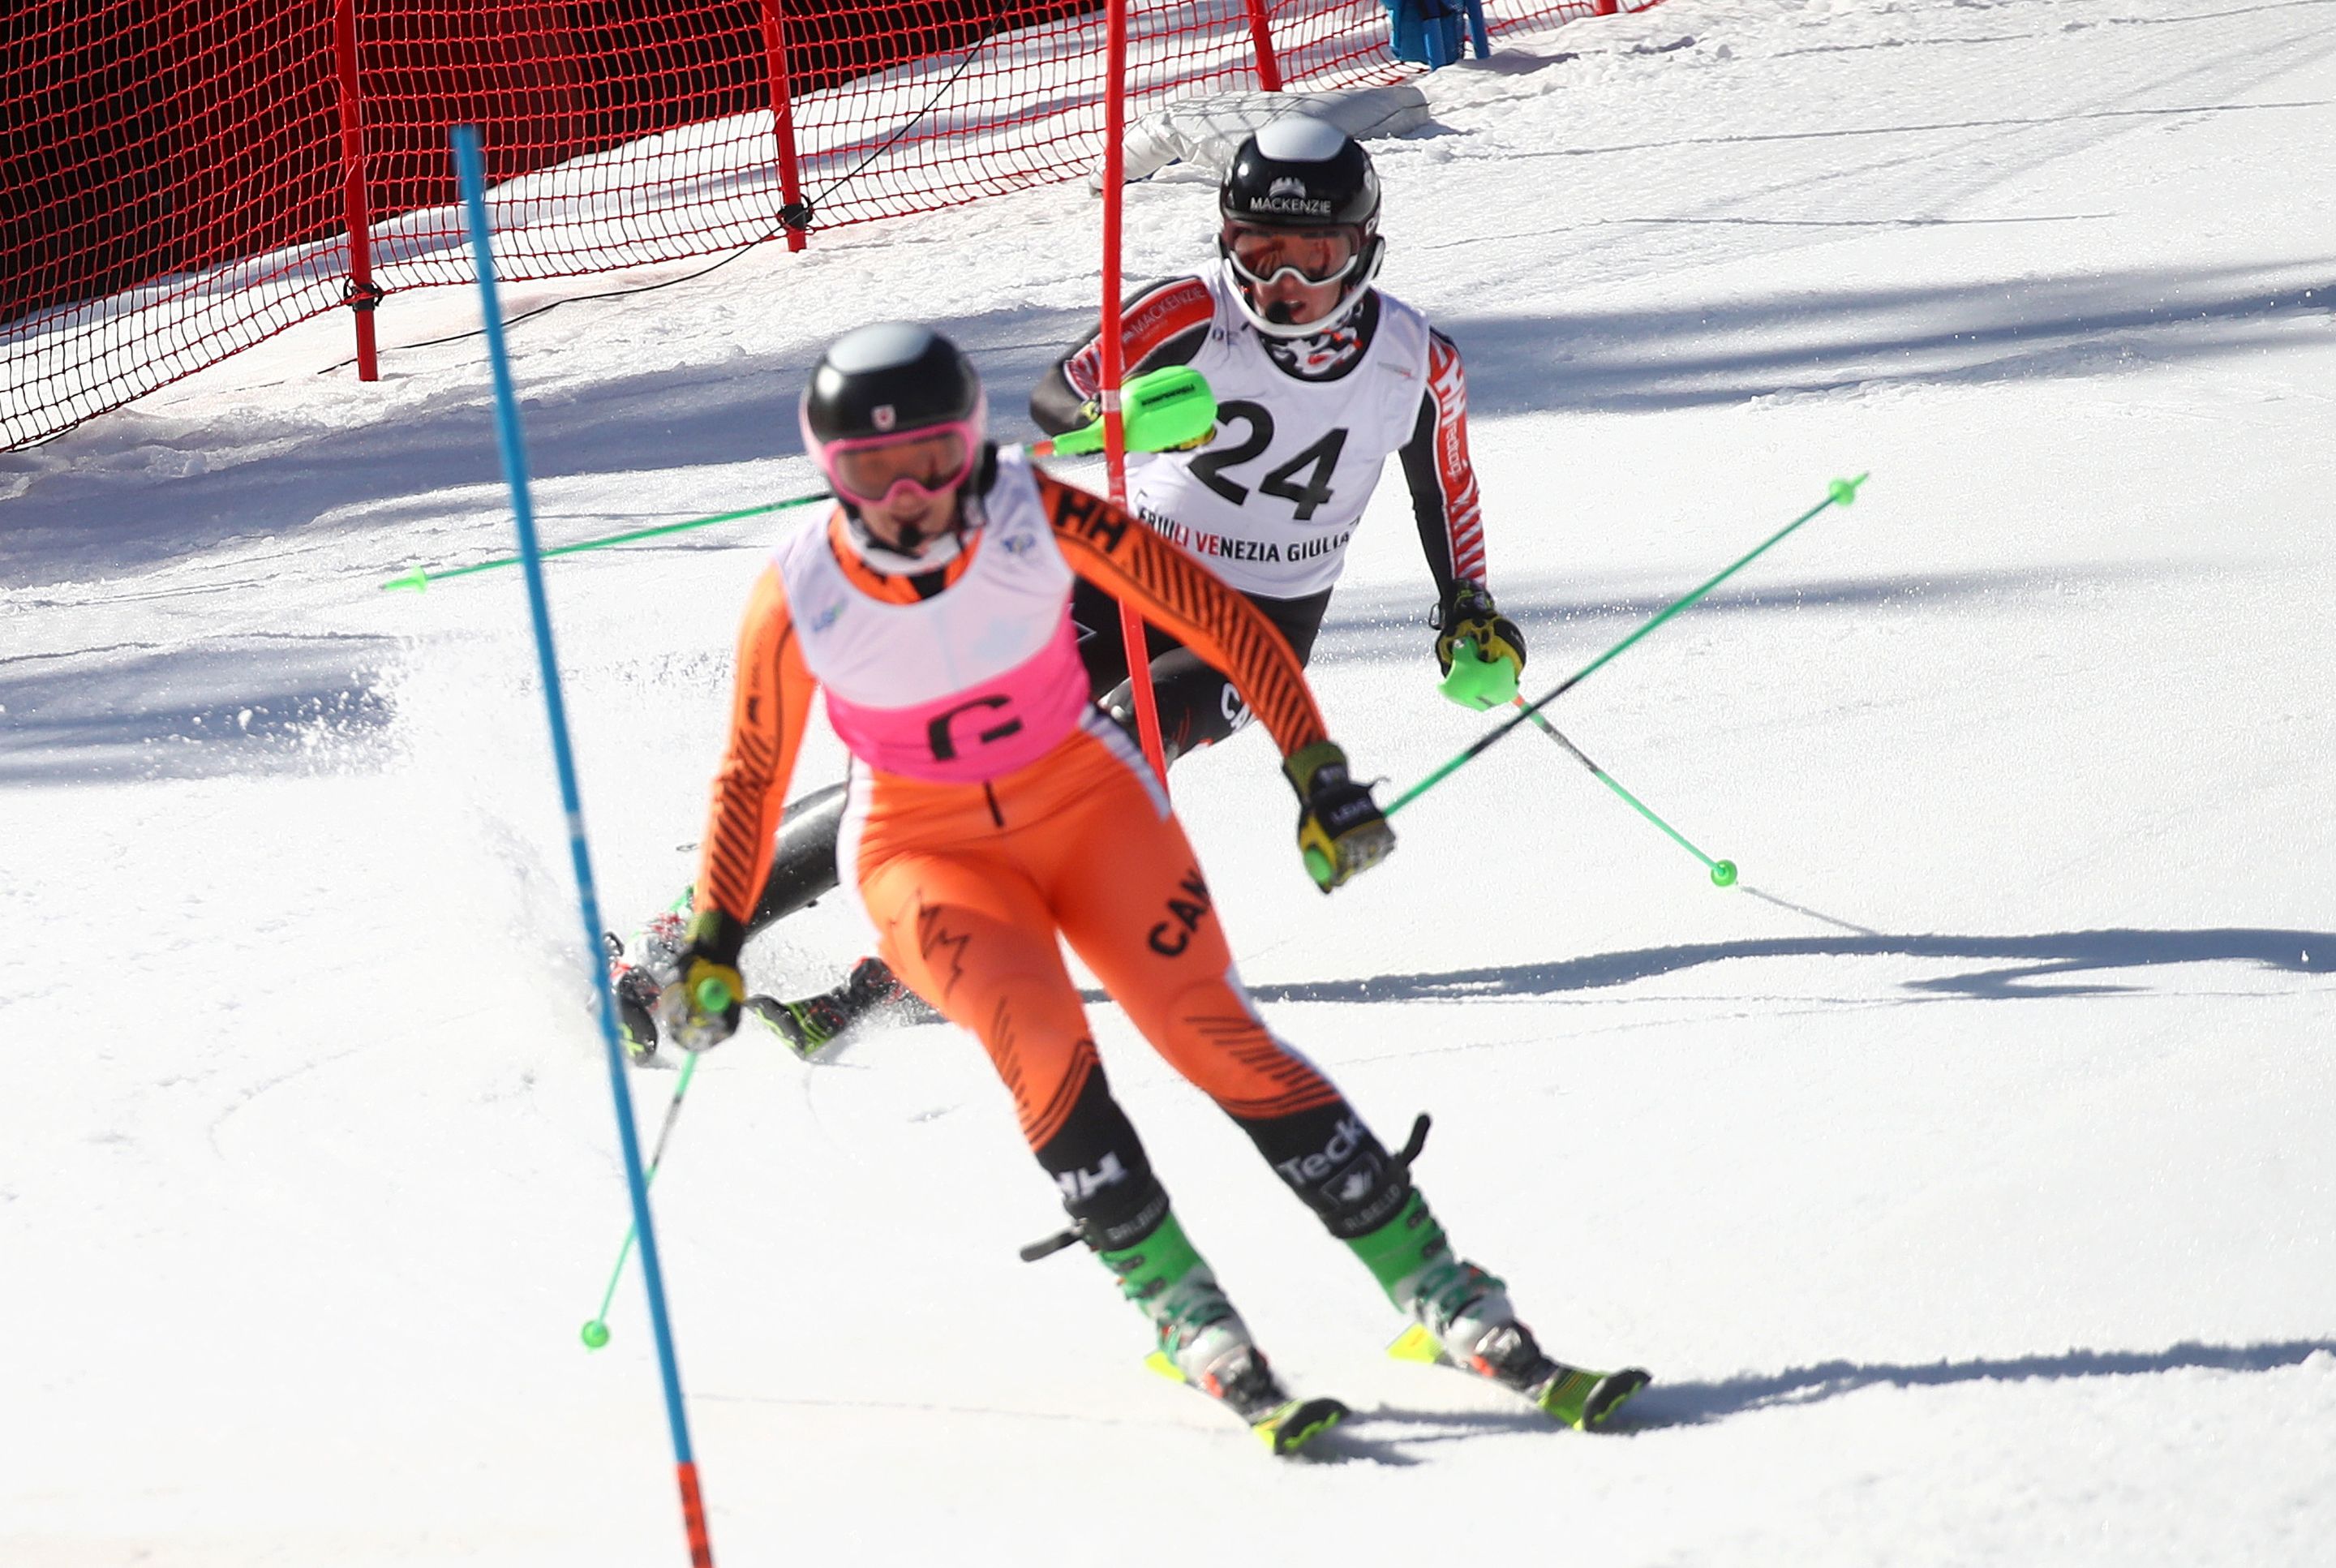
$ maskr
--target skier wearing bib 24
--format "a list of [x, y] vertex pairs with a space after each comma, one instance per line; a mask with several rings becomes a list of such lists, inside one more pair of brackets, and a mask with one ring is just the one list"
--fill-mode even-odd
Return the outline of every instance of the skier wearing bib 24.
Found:
[[[1350, 541], [1388, 455], [1399, 455], [1435, 589], [1435, 649], [1455, 700], [1484, 708], [1513, 699], [1526, 655], [1523, 636], [1495, 608], [1487, 587], [1479, 491], [1466, 449], [1465, 383], [1459, 352], [1418, 311], [1374, 287], [1384, 256], [1377, 174], [1363, 147], [1325, 122], [1293, 114], [1269, 124], [1241, 146], [1220, 188], [1219, 268], [1145, 288], [1122, 312], [1122, 356], [1130, 375], [1181, 364], [1201, 371], [1217, 397], [1219, 429], [1203, 448], [1128, 457], [1128, 492], [1133, 510], [1251, 599], [1281, 631], [1303, 663], [1309, 656]], [[1149, 649], [1164, 746], [1171, 757], [1223, 738], [1247, 718], [1226, 676], [1155, 628]], [[1091, 337], [1046, 375], [1030, 401], [1034, 420], [1053, 433], [1092, 419], [1101, 373], [1100, 346]], [[1116, 606], [1099, 589], [1085, 588], [1074, 604], [1093, 672], [1126, 674]], [[1121, 687], [1104, 701], [1132, 723], [1133, 696]]]
[[815, 367], [801, 409], [804, 434], [841, 504], [785, 535], [753, 593], [740, 638], [728, 742], [715, 783], [688, 939], [656, 1005], [667, 1037], [696, 1050], [727, 1038], [740, 1018], [739, 950], [764, 886], [785, 792], [816, 689], [851, 758], [841, 862], [892, 973], [988, 1051], [1035, 1156], [1058, 1187], [1076, 1241], [1096, 1253], [1153, 1329], [1155, 1366], [1223, 1402], [1280, 1454], [1346, 1416], [1336, 1400], [1290, 1398], [1182, 1226], [1134, 1130], [1112, 1096], [1060, 945], [1066, 940], [1153, 1048], [1230, 1115], [1290, 1188], [1369, 1270], [1427, 1350], [1517, 1391], [1565, 1424], [1593, 1427], [1648, 1380], [1642, 1372], [1593, 1373], [1551, 1360], [1516, 1318], [1500, 1280], [1455, 1253], [1409, 1174], [1413, 1146], [1391, 1155], [1333, 1084], [1267, 1027], [1241, 985], [1202, 872], [1158, 782], [1124, 730], [1092, 705], [1069, 612], [1076, 579], [1126, 598], [1230, 677], [1275, 742], [1299, 805], [1297, 843], [1326, 893], [1377, 862], [1395, 843], [1383, 814], [1329, 737], [1297, 658], [1262, 615], [1138, 520], [986, 443], [979, 383], [961, 354], [928, 328], [900, 324], [864, 328], [836, 342]]
[[[1352, 534], [1388, 455], [1399, 454], [1434, 586], [1435, 652], [1453, 700], [1482, 708], [1512, 699], [1525, 660], [1524, 639], [1488, 593], [1479, 497], [1466, 447], [1465, 385], [1458, 352], [1414, 309], [1374, 287], [1384, 253], [1377, 173], [1361, 145], [1322, 122], [1293, 114], [1273, 122], [1241, 145], [1219, 190], [1219, 268], [1145, 289], [1123, 311], [1122, 341], [1130, 374], [1177, 364], [1200, 368], [1218, 397], [1221, 424], [1212, 439], [1190, 450], [1129, 456], [1130, 501], [1138, 513], [1260, 609], [1303, 664], [1309, 659]], [[1155, 625], [1147, 648], [1168, 760], [1227, 736], [1249, 716], [1228, 674]], [[772, 876], [750, 928], [756, 930], [809, 904], [833, 886], [842, 790], [831, 787], [795, 803], [783, 825]], [[753, 998], [754, 1012], [797, 1051], [810, 1055], [873, 1012], [916, 1010], [880, 961], [862, 958], [842, 987], [796, 1001]], [[1116, 604], [1105, 590], [1083, 581], [1075, 589], [1073, 617], [1092, 694], [1132, 732], [1134, 710]], [[682, 925], [677, 906], [646, 927], [630, 964], [612, 936], [612, 979], [626, 1005], [628, 1039], [641, 1056], [657, 1047], [647, 1006]], [[1030, 399], [1034, 420], [1055, 434], [1091, 422], [1101, 368], [1093, 337], [1057, 362]]]

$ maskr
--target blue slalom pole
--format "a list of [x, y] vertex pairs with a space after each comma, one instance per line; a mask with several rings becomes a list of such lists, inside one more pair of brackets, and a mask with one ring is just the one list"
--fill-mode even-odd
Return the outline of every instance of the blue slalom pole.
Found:
[[551, 630], [516, 398], [511, 375], [491, 245], [481, 140], [476, 126], [453, 126], [451, 140], [481, 295], [496, 403], [498, 442], [512, 502], [579, 893], [589, 968], [596, 979], [602, 1035], [676, 1460], [692, 1568], [712, 1568], [713, 1561], [700, 1488], [687, 1428], [659, 1261], [624, 1059], [616, 1029], [616, 1011], [600, 949], [602, 932]]

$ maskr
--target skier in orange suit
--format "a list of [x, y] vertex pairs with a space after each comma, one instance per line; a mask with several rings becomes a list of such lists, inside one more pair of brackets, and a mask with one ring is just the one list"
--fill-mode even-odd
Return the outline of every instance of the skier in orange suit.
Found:
[[1075, 1226], [1153, 1323], [1160, 1364], [1232, 1408], [1281, 1452], [1345, 1415], [1334, 1400], [1291, 1400], [1179, 1222], [1132, 1126], [1112, 1096], [1059, 944], [1066, 940], [1156, 1050], [1224, 1109], [1445, 1358], [1515, 1389], [1572, 1426], [1595, 1425], [1646, 1381], [1643, 1372], [1588, 1373], [1549, 1359], [1514, 1314], [1500, 1280], [1455, 1254], [1408, 1175], [1325, 1076], [1270, 1030], [1241, 986], [1204, 878], [1163, 792], [1123, 729], [1091, 702], [1068, 608], [1075, 577], [1127, 601], [1232, 679], [1278, 746], [1299, 802], [1299, 846], [1326, 892], [1375, 863], [1394, 846], [1391, 828], [1325, 729], [1296, 656], [1262, 614], [1141, 521], [986, 442], [980, 382], [956, 347], [924, 327], [891, 323], [847, 335], [815, 366], [802, 408], [803, 433], [841, 504], [788, 534], [755, 589], [741, 636], [729, 740], [716, 777], [688, 941], [657, 1009], [667, 1039], [701, 1050], [735, 1029], [745, 989], [737, 968], [815, 687], [853, 761], [838, 859], [894, 973], [926, 1002], [982, 1040]]

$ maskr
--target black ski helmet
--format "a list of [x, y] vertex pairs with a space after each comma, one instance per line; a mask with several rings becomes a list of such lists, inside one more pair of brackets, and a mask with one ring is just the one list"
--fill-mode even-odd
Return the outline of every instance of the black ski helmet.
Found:
[[949, 339], [920, 324], [892, 322], [861, 327], [832, 342], [815, 365], [801, 401], [800, 414], [805, 443], [816, 458], [826, 445], [836, 441], [873, 438], [951, 423], [980, 423], [984, 400], [979, 378], [969, 361]]
[[[1383, 258], [1384, 242], [1378, 235], [1379, 185], [1371, 159], [1360, 143], [1327, 122], [1303, 113], [1290, 113], [1267, 123], [1241, 143], [1219, 186], [1220, 248], [1242, 311], [1260, 330], [1277, 336], [1307, 336], [1333, 327], [1354, 309], [1370, 287]], [[1347, 278], [1337, 306], [1320, 320], [1299, 324], [1270, 321], [1257, 307], [1245, 279], [1231, 268], [1226, 230], [1233, 224], [1262, 229], [1316, 229], [1340, 228], [1353, 229], [1358, 263]]]
[[969, 361], [948, 338], [920, 324], [893, 322], [861, 327], [831, 344], [814, 366], [799, 404], [799, 423], [806, 451], [817, 463], [862, 547], [939, 565], [962, 544], [966, 521], [963, 509], [939, 531], [918, 531], [893, 541], [871, 531], [858, 502], [838, 475], [833, 447], [842, 443], [868, 442], [944, 427], [956, 427], [967, 443], [963, 479], [973, 477], [987, 461], [986, 401], [978, 376]]

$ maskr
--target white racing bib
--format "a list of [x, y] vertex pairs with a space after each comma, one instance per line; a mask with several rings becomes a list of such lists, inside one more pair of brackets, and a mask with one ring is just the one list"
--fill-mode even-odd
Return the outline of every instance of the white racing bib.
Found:
[[1429, 328], [1420, 313], [1381, 291], [1374, 339], [1346, 375], [1324, 382], [1301, 381], [1277, 367], [1232, 300], [1221, 268], [1202, 276], [1216, 305], [1207, 341], [1191, 364], [1208, 380], [1218, 402], [1218, 432], [1209, 446], [1198, 451], [1130, 456], [1130, 501], [1138, 513], [1235, 589], [1279, 598], [1298, 598], [1328, 589], [1342, 571], [1345, 550], [1387, 458], [1411, 439], [1427, 386]]

